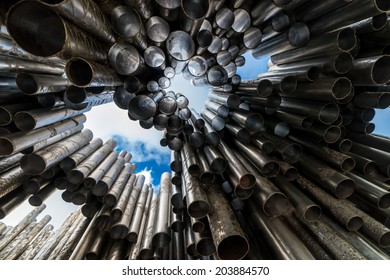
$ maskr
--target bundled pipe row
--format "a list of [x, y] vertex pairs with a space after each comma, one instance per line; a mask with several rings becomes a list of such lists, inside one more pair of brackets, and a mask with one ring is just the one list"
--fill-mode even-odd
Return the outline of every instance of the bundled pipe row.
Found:
[[[27, 197], [21, 189], [39, 193], [51, 186], [64, 190], [63, 199], [83, 206], [66, 220], [33, 258], [40, 259], [389, 259], [390, 236], [389, 217], [390, 142], [388, 138], [373, 133], [375, 110], [389, 108], [390, 60], [389, 56], [390, 30], [388, 15], [390, 4], [385, 0], [319, 1], [312, 0], [222, 1], [123, 1], [58, 1], [20, 1], [12, 7], [6, 7], [6, 26], [2, 25], [2, 56], [11, 61], [3, 69], [5, 116], [12, 116], [4, 127], [22, 132], [11, 131], [0, 139], [1, 166], [1, 203], [11, 209]], [[163, 173], [158, 194], [138, 176], [125, 153], [114, 152], [115, 143], [109, 141], [103, 145], [86, 130], [82, 131], [83, 114], [108, 93], [117, 106], [128, 111], [129, 118], [147, 129], [154, 127], [162, 132], [160, 144], [172, 150], [171, 173]], [[195, 86], [210, 86], [211, 90], [203, 110], [199, 113], [191, 107], [185, 94], [169, 91], [170, 79], [180, 73]], [[246, 63], [243, 54], [250, 49], [255, 59], [270, 56], [267, 72], [252, 80], [243, 80], [235, 71]], [[38, 109], [41, 96], [55, 96], [53, 109]], [[19, 238], [0, 252], [5, 259]]]

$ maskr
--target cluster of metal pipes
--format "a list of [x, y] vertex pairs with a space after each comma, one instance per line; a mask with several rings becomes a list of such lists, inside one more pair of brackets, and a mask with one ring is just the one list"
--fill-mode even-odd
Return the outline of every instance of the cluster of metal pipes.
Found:
[[[1, 69], [0, 126], [0, 208], [4, 216], [32, 194], [30, 203], [37, 206], [55, 189], [62, 189], [64, 200], [82, 206], [65, 221], [62, 227], [49, 235], [46, 217], [36, 224], [34, 214], [27, 215], [23, 225], [16, 227], [0, 239], [0, 256], [6, 258], [67, 259], [390, 259], [390, 185], [390, 139], [373, 133], [375, 109], [387, 109], [390, 104], [390, 29], [388, 0], [283, 0], [245, 1], [230, 0], [146, 1], [87, 0], [41, 1], [24, 0], [13, 5], [3, 4], [0, 50], [3, 63]], [[135, 168], [126, 152], [116, 153], [113, 139], [104, 144], [88, 130], [83, 130], [84, 113], [94, 106], [113, 101], [119, 108], [128, 110], [128, 117], [147, 129], [154, 128], [162, 131], [161, 144], [172, 150], [171, 164], [172, 174], [163, 173], [158, 194], [139, 176], [133, 175]], [[168, 91], [170, 79], [180, 73], [195, 86], [210, 86], [211, 90], [203, 111], [197, 112], [191, 108], [185, 94]], [[241, 80], [236, 68], [246, 64], [242, 54], [250, 50], [255, 58], [270, 56], [268, 72], [252, 80]], [[44, 244], [34, 255], [26, 248], [42, 239]], [[23, 240], [30, 230], [36, 236]], [[0, 224], [0, 234], [7, 228]]]

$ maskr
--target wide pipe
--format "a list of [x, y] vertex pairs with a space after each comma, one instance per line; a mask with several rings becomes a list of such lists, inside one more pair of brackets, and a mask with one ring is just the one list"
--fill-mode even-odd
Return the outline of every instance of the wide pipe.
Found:
[[[11, 7], [7, 14], [7, 27], [10, 34], [15, 41], [24, 49], [28, 52], [38, 56], [48, 57], [55, 56], [59, 56], [65, 59], [69, 59], [73, 57], [82, 57], [89, 60], [102, 62], [106, 60], [107, 54], [105, 47], [99, 43], [78, 27], [62, 19], [59, 14], [43, 3], [36, 1], [24, 1], [18, 3]], [[47, 28], [49, 26], [52, 28]]]
[[158, 203], [156, 207], [156, 218], [154, 227], [153, 232], [152, 244], [158, 248], [162, 248], [168, 245], [171, 239], [169, 228], [169, 211], [170, 209], [169, 204], [169, 200], [171, 184], [171, 173], [166, 172], [161, 175], [160, 182], [160, 191], [159, 196]]
[[218, 257], [222, 260], [235, 259], [242, 259], [247, 253], [249, 249], [249, 245], [244, 233], [232, 209], [220, 190], [214, 186], [208, 189], [207, 196], [208, 200], [213, 202], [210, 206], [210, 211], [207, 217], [209, 222], [211, 232]]

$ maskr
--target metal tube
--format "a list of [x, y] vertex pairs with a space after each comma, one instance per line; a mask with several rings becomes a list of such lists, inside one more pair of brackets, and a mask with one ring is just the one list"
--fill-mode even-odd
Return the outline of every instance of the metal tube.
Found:
[[148, 206], [147, 202], [150, 201], [153, 190], [153, 189], [150, 184], [145, 184], [142, 189], [138, 198], [137, 204], [131, 221], [127, 235], [127, 240], [134, 243], [138, 243], [140, 242], [139, 238], [140, 234], [142, 234], [141, 228], [141, 224], [144, 219], [143, 217], [148, 214], [146, 208], [147, 210]]
[[306, 59], [310, 59], [320, 57], [327, 55], [336, 55], [344, 51], [350, 51], [356, 44], [356, 38], [355, 31], [350, 28], [345, 28], [338, 31], [319, 36], [315, 39], [310, 40], [306, 46], [301, 48], [292, 49], [282, 53], [276, 54], [271, 56], [271, 59], [274, 64], [278, 64], [289, 63]]
[[169, 218], [169, 201], [171, 181], [171, 175], [169, 172], [165, 172], [161, 175], [160, 182], [160, 191], [158, 201], [156, 208], [156, 212], [155, 223], [153, 229], [153, 234], [152, 243], [154, 247], [161, 248], [167, 246], [171, 239], [170, 234], [168, 222]]
[[114, 149], [117, 144], [115, 140], [110, 139], [106, 142], [90, 156], [80, 164], [69, 172], [67, 175], [68, 180], [72, 183], [75, 184], [81, 183], [84, 179], [86, 177], [96, 168], [96, 166], [100, 164], [109, 153]]
[[96, 192], [94, 193], [104, 194], [103, 200], [106, 205], [107, 197], [107, 195], [111, 187], [114, 183], [123, 169], [125, 164], [125, 160], [123, 157], [119, 156], [117, 158], [110, 168], [104, 175], [96, 184], [92, 189], [92, 193]]
[[153, 256], [152, 240], [154, 231], [156, 213], [159, 195], [157, 193], [153, 192], [152, 199], [150, 203], [149, 212], [147, 216], [147, 219], [143, 236], [142, 240], [140, 245], [139, 254], [140, 259], [151, 259]]
[[146, 120], [152, 117], [156, 114], [158, 108], [156, 102], [152, 99], [154, 98], [144, 95], [139, 95], [131, 99], [128, 105], [129, 115], [131, 115], [134, 119], [139, 120]]
[[291, 135], [291, 133], [288, 137], [295, 142], [300, 144], [312, 154], [317, 156], [332, 166], [344, 172], [348, 172], [354, 169], [356, 163], [353, 158], [349, 156], [318, 144], [312, 141], [304, 139], [296, 135]]
[[92, 132], [87, 129], [67, 138], [64, 140], [54, 144], [35, 153], [30, 155], [25, 155], [21, 160], [21, 167], [26, 174], [32, 175], [36, 175], [41, 174], [46, 170], [52, 167], [71, 154], [75, 152], [81, 148], [86, 145], [92, 140], [93, 136]]
[[[252, 146], [247, 146], [243, 144], [236, 140], [233, 140], [235, 145], [240, 151], [246, 155], [251, 162], [253, 162], [262, 174], [267, 177], [272, 177], [276, 175], [279, 171], [279, 166], [277, 162], [273, 160], [270, 156], [264, 154], [259, 150]], [[253, 186], [255, 180], [253, 180], [251, 185]], [[229, 159], [228, 163], [231, 160]]]
[[118, 156], [118, 152], [116, 151], [112, 151], [88, 176], [84, 178], [83, 182], [86, 187], [91, 189], [93, 194], [97, 196], [104, 196], [106, 193], [107, 189], [102, 189], [98, 186], [99, 187], [95, 187], [96, 185], [103, 177], [111, 167], [114, 163]]
[[33, 241], [28, 244], [26, 248], [23, 252], [18, 258], [18, 260], [30, 260], [35, 257], [35, 252], [37, 252], [48, 238], [49, 238], [51, 233], [54, 228], [53, 225], [48, 224], [43, 230], [42, 229]]
[[[210, 206], [210, 211], [207, 215], [211, 232], [219, 259], [223, 260], [230, 259], [242, 259], [247, 253], [249, 249], [248, 242], [232, 209], [220, 190], [214, 186], [208, 189], [207, 196], [208, 200], [213, 202]], [[223, 220], [223, 223], [219, 222]]]
[[183, 31], [173, 31], [175, 32], [171, 32], [166, 41], [166, 47], [168, 54], [178, 61], [185, 61], [192, 57], [194, 55], [195, 51], [195, 44], [193, 40], [189, 34]]
[[166, 66], [165, 60], [165, 55], [164, 51], [160, 48], [155, 46], [149, 46], [144, 52], [144, 58], [147, 65], [158, 70], [164, 70]]
[[88, 227], [84, 230], [82, 235], [78, 241], [76, 245], [68, 259], [71, 260], [80, 260], [84, 259], [86, 250], [88, 249], [89, 245], [90, 244], [93, 237], [93, 235], [97, 233], [97, 229], [95, 229], [95, 221], [97, 216], [95, 214], [94, 216], [90, 222], [89, 221]]
[[[128, 196], [128, 201], [123, 201], [124, 205], [120, 207], [121, 200], [119, 200], [116, 206], [112, 210], [112, 215], [114, 218], [115, 223], [113, 225], [110, 230], [110, 237], [113, 239], [122, 239], [126, 238], [130, 224], [136, 205], [139, 195], [144, 185], [145, 179], [144, 175], [138, 175], [137, 180], [134, 186], [131, 190], [131, 192]], [[122, 215], [114, 214], [113, 211], [121, 208]], [[118, 215], [120, 217], [117, 219]]]
[[330, 212], [332, 216], [344, 226], [347, 230], [352, 231], [356, 231], [360, 229], [363, 223], [361, 215], [346, 205], [344, 200], [339, 200], [328, 194], [324, 191], [302, 176], [298, 174], [298, 178], [296, 186], [305, 191], [305, 192], [309, 192], [311, 196], [312, 196], [318, 201]]
[[380, 56], [365, 58], [355, 59], [353, 62], [353, 67], [351, 71], [347, 73], [347, 77], [351, 79], [351, 80], [355, 86], [364, 86], [384, 84], [390, 82], [390, 77], [384, 69], [388, 69], [390, 62], [390, 55], [383, 55], [385, 56]]
[[169, 35], [170, 31], [170, 27], [168, 23], [162, 18], [157, 16], [153, 16], [148, 19], [148, 20], [145, 25], [146, 31], [146, 33], [148, 37], [156, 46], [160, 47], [165, 42]]
[[85, 253], [85, 259], [90, 260], [97, 260], [101, 256], [103, 249], [104, 246], [107, 240], [108, 235], [106, 231], [96, 231], [94, 238], [94, 239], [90, 240], [92, 241], [89, 246]]
[[389, 6], [387, 2], [382, 0], [376, 0], [372, 1], [353, 1], [347, 5], [343, 5], [335, 10], [330, 14], [326, 14], [313, 20], [310, 25], [310, 30], [313, 35], [329, 32], [329, 31], [338, 29], [342, 27], [359, 21], [367, 18], [367, 17], [376, 15], [385, 12], [389, 10]]
[[[52, 9], [48, 6], [40, 2], [34, 1], [23, 1], [11, 7], [7, 14], [7, 27], [10, 34], [15, 41], [24, 49], [28, 52], [38, 56], [48, 57], [55, 56], [59, 56], [64, 59], [68, 59], [72, 57], [81, 57], [95, 61], [105, 61], [107, 57], [106, 48], [93, 39], [78, 27], [64, 20]], [[93, 23], [91, 26], [96, 27]], [[52, 28], [47, 28], [48, 25]]]
[[4, 249], [18, 234], [22, 232], [24, 228], [34, 220], [46, 207], [44, 204], [40, 206], [35, 208], [24, 217], [5, 237], [0, 240], [0, 251]]
[[127, 42], [137, 45], [140, 49], [145, 50], [148, 46], [145, 27], [138, 13], [133, 9], [127, 6], [120, 5], [122, 6], [117, 6], [111, 10], [111, 19], [112, 29]]
[[112, 45], [108, 53], [108, 57], [111, 67], [118, 73], [125, 76], [141, 74], [145, 69], [145, 62], [143, 58], [136, 48], [133, 45], [125, 43], [116, 43]]
[[66, 173], [70, 171], [78, 165], [89, 156], [93, 153], [101, 146], [102, 146], [103, 142], [100, 138], [97, 138], [92, 140], [89, 144], [62, 160], [59, 165]]
[[40, 0], [55, 11], [62, 15], [89, 33], [108, 43], [114, 43], [115, 39], [111, 29], [110, 23], [105, 16], [100, 10], [96, 3], [83, 0], [65, 0], [53, 2], [48, 0]]
[[80, 120], [78, 124], [85, 122], [85, 116], [79, 116], [91, 109], [91, 107], [87, 107], [86, 109], [79, 111], [68, 109], [63, 107], [61, 108], [55, 108], [48, 110], [45, 108], [34, 109], [27, 111], [21, 111], [17, 112], [14, 116], [14, 123], [19, 129], [24, 131], [28, 130], [32, 130], [46, 126], [51, 124], [55, 124], [56, 122], [61, 121], [75, 117], [77, 117], [77, 121]]
[[[185, 188], [186, 194], [186, 201], [187, 211], [190, 217], [199, 218], [205, 217], [208, 214], [210, 206], [207, 197], [205, 193], [201, 187], [197, 178], [192, 175], [189, 171], [189, 166], [187, 160], [183, 160], [182, 175], [184, 179], [184, 183], [183, 187]], [[182, 153], [182, 158], [185, 159], [185, 158]]]
[[73, 58], [68, 60], [65, 68], [67, 76], [71, 82], [75, 85], [79, 87], [90, 87], [113, 86], [119, 86], [123, 84], [123, 83], [117, 75], [115, 71], [105, 65], [94, 62], [89, 61], [85, 59], [79, 58]]

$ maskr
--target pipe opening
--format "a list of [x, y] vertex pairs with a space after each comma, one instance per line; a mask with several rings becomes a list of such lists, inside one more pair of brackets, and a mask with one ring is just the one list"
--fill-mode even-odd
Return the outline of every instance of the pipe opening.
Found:
[[345, 179], [341, 181], [340, 181], [336, 187], [335, 193], [338, 198], [344, 199], [352, 195], [355, 190], [355, 184], [353, 180], [351, 179]]
[[325, 124], [330, 124], [336, 121], [339, 115], [339, 108], [336, 104], [332, 103], [327, 103], [321, 108], [319, 112], [318, 117], [321, 122]]
[[379, 242], [378, 242], [381, 247], [389, 247], [390, 245], [390, 232], [386, 232], [379, 240]]
[[82, 59], [73, 59], [67, 63], [66, 70], [67, 75], [70, 81], [75, 85], [80, 87], [84, 87], [91, 83], [93, 78], [93, 71], [91, 65], [86, 61]]
[[236, 9], [234, 12], [235, 19], [232, 25], [232, 29], [236, 32], [238, 33], [242, 33], [246, 31], [251, 25], [252, 21], [250, 14], [246, 10], [242, 9]]
[[0, 106], [0, 120], [1, 124], [0, 125], [6, 125], [10, 123], [11, 123], [12, 119], [12, 114], [4, 107]]
[[390, 2], [386, 0], [374, 0], [376, 5], [381, 11], [386, 12], [390, 10]]
[[209, 238], [202, 238], [198, 243], [196, 247], [197, 252], [201, 255], [204, 256], [208, 256], [212, 255], [215, 251], [216, 249], [212, 238], [208, 237]]
[[341, 51], [349, 51], [353, 49], [356, 46], [357, 42], [356, 36], [354, 30], [350, 28], [346, 28], [339, 32], [338, 37], [338, 45]]
[[210, 168], [214, 173], [219, 174], [226, 170], [227, 166], [226, 160], [223, 158], [215, 158], [210, 164]]
[[74, 193], [71, 197], [72, 203], [76, 205], [82, 205], [87, 202], [87, 198], [84, 194], [78, 193]]
[[111, 22], [113, 30], [120, 35], [129, 38], [136, 36], [140, 32], [141, 28], [141, 20], [138, 14], [131, 8], [124, 6], [118, 6], [112, 10], [111, 15]]
[[363, 221], [361, 217], [357, 216], [356, 216], [354, 217], [353, 217], [347, 222], [346, 227], [349, 231], [358, 231], [361, 227], [363, 225]]
[[276, 108], [280, 105], [282, 100], [280, 95], [278, 94], [272, 94], [267, 97], [266, 106], [269, 108]]
[[375, 124], [373, 123], [367, 123], [364, 129], [364, 133], [367, 134], [371, 134], [375, 129]]
[[117, 225], [113, 225], [111, 228], [110, 233], [110, 237], [113, 239], [124, 239], [127, 235], [129, 229], [128, 226], [122, 225], [123, 224], [119, 224]]
[[42, 200], [39, 196], [34, 195], [30, 197], [28, 201], [30, 205], [34, 206], [38, 206], [42, 205], [43, 201]]
[[252, 132], [258, 132], [263, 128], [264, 124], [264, 120], [262, 116], [260, 115], [255, 114], [248, 117], [245, 122], [245, 125], [248, 130]]
[[27, 174], [34, 175], [38, 175], [44, 172], [46, 168], [46, 164], [43, 158], [35, 154], [31, 154], [23, 157], [22, 158], [20, 162], [20, 166], [25, 173]]
[[161, 43], [165, 41], [168, 36], [170, 32], [170, 27], [168, 23], [163, 19], [159, 17], [155, 16], [153, 16], [147, 21], [146, 26], [147, 34], [148, 38], [154, 42]]
[[339, 127], [335, 126], [330, 126], [332, 127], [328, 127], [324, 133], [323, 139], [324, 137], [325, 142], [331, 144], [336, 142], [340, 139], [341, 135], [341, 131]]
[[23, 93], [28, 94], [35, 94], [38, 90], [38, 86], [36, 81], [32, 75], [24, 73], [19, 73], [21, 74], [18, 74], [16, 79], [16, 83], [18, 87]]
[[192, 257], [195, 258], [199, 256], [199, 255], [196, 249], [195, 244], [189, 244], [186, 250], [187, 254]]
[[251, 188], [243, 188], [239, 186], [238, 186], [234, 189], [234, 193], [237, 198], [242, 199], [248, 199], [253, 193], [253, 189]]
[[274, 129], [274, 134], [283, 138], [287, 137], [287, 136], [290, 132], [290, 127], [287, 123], [283, 122], [278, 122]]
[[225, 238], [221, 241], [217, 248], [218, 257], [222, 260], [237, 260], [241, 259], [248, 253], [249, 247], [247, 240], [242, 236], [238, 235], [233, 235]]
[[82, 182], [84, 178], [84, 177], [83, 173], [77, 170], [73, 170], [69, 172], [67, 176], [69, 182], [73, 184], [78, 184]]
[[390, 207], [390, 193], [387, 193], [380, 197], [378, 203], [378, 207], [382, 209], [386, 209]]
[[[184, 225], [182, 221], [175, 221], [177, 222], [173, 222], [171, 225], [171, 229], [175, 232], [180, 232], [184, 230]], [[133, 239], [136, 240], [136, 238]], [[129, 237], [128, 238], [130, 241]]]
[[301, 127], [306, 129], [310, 129], [313, 125], [314, 121], [309, 117], [304, 117], [301, 122]]
[[200, 169], [198, 165], [196, 164], [192, 164], [194, 165], [190, 165], [188, 168], [188, 172], [193, 176], [198, 176], [200, 173]]
[[36, 122], [35, 118], [28, 112], [25, 112], [21, 111], [16, 114], [15, 114], [13, 119], [15, 124], [20, 130], [24, 131], [31, 130], [35, 128]]
[[369, 122], [374, 119], [375, 115], [375, 110], [372, 108], [365, 108], [362, 112], [360, 117], [363, 122]]
[[344, 74], [349, 72], [353, 67], [353, 58], [349, 53], [345, 52], [337, 56], [336, 60], [335, 58], [334, 66], [335, 72], [339, 74]]
[[254, 175], [252, 174], [245, 174], [239, 178], [239, 186], [244, 189], [248, 189], [253, 187], [256, 182], [256, 179]]
[[271, 81], [267, 79], [264, 79], [260, 80], [257, 86], [257, 91], [258, 95], [262, 97], [266, 97], [270, 95], [273, 91], [273, 85]]
[[308, 80], [310, 81], [314, 81], [318, 78], [321, 73], [321, 72], [320, 68], [313, 66], [315, 67], [310, 67], [307, 71], [306, 75]]
[[350, 80], [346, 78], [340, 78], [336, 80], [332, 87], [332, 94], [335, 98], [337, 100], [343, 99], [347, 97], [351, 92], [352, 88], [352, 84]]
[[199, 175], [201, 176], [199, 178], [201, 183], [204, 184], [209, 184], [213, 183], [215, 179], [215, 175], [211, 172], [203, 172], [203, 173]]
[[65, 26], [59, 15], [49, 7], [41, 3], [32, 1], [25, 1], [27, 2], [20, 3], [9, 10], [7, 18], [7, 24], [8, 30], [13, 39], [25, 50], [30, 53], [39, 56], [45, 57], [52, 56], [60, 52], [65, 44], [66, 37]]
[[377, 31], [380, 30], [386, 26], [387, 22], [387, 14], [385, 13], [381, 13], [381, 14], [373, 16], [372, 19], [372, 23], [371, 23], [373, 30]]
[[200, 19], [206, 16], [207, 13], [209, 8], [209, 0], [183, 0], [181, 1], [182, 5], [182, 9], [185, 15], [189, 17], [190, 19], [195, 20]]
[[66, 94], [67, 99], [71, 102], [77, 104], [84, 102], [86, 100], [87, 96], [86, 92], [84, 88], [74, 87], [76, 86], [72, 86], [67, 89], [65, 94]]
[[235, 136], [238, 141], [243, 142], [249, 142], [250, 138], [250, 136], [251, 136], [249, 132], [246, 128], [242, 128], [238, 130], [236, 136]]
[[289, 144], [282, 152], [282, 156], [284, 161], [291, 164], [294, 163], [296, 163], [301, 157], [303, 153], [303, 151], [302, 147], [298, 144]]
[[377, 107], [380, 109], [385, 109], [389, 107], [390, 105], [390, 93], [386, 92], [381, 94], [377, 101]]
[[175, 31], [169, 34], [167, 41], [166, 39], [166, 47], [169, 54], [175, 59], [181, 61], [185, 61], [191, 58], [195, 52], [195, 44], [190, 35], [187, 33], [183, 31]]
[[274, 148], [274, 146], [272, 142], [268, 141], [264, 143], [263, 144], [261, 148], [261, 151], [266, 154], [269, 154], [273, 152]]
[[132, 93], [138, 93], [141, 87], [142, 87], [142, 83], [141, 82], [138, 78], [134, 77], [129, 77], [125, 79], [124, 86], [127, 92]]
[[297, 86], [297, 80], [295, 77], [291, 76], [286, 76], [288, 77], [283, 78], [280, 83], [281, 92], [284, 93], [288, 94], [293, 92], [296, 90]]
[[199, 47], [203, 48], [207, 48], [211, 43], [213, 39], [213, 37], [212, 33], [208, 30], [200, 30], [197, 36], [197, 40]]
[[188, 214], [192, 217], [198, 219], [202, 218], [206, 216], [210, 209], [210, 205], [205, 201], [194, 201], [188, 205]]
[[35, 180], [29, 180], [24, 183], [23, 187], [26, 192], [26, 193], [33, 194], [37, 194], [41, 186], [40, 183]]
[[280, 167], [278, 163], [273, 161], [269, 161], [271, 162], [267, 162], [261, 170], [264, 176], [268, 177], [272, 177], [278, 174]]
[[148, 47], [144, 52], [144, 55], [145, 61], [147, 65], [153, 68], [157, 68], [162, 67], [165, 63], [165, 55], [163, 51], [159, 48], [154, 46], [150, 46], [152, 47]]
[[157, 105], [152, 98], [142, 95], [141, 95], [134, 97], [129, 103], [129, 114], [133, 116], [135, 119], [140, 120], [146, 120], [154, 116], [157, 110]]
[[229, 29], [232, 25], [234, 21], [234, 14], [230, 9], [226, 8], [222, 8], [216, 13], [215, 18], [215, 22], [218, 27], [225, 30]]
[[171, 150], [178, 151], [182, 148], [183, 144], [183, 141], [180, 139], [176, 137], [174, 138], [173, 139], [168, 141], [168, 146]]
[[289, 181], [292, 181], [296, 180], [298, 176], [298, 172], [296, 168], [292, 167], [293, 168], [289, 168], [283, 173], [285, 174], [283, 174], [285, 178]]
[[372, 78], [375, 83], [380, 84], [384, 84], [389, 82], [390, 80], [390, 73], [388, 70], [390, 67], [390, 56], [386, 55], [381, 57], [374, 63], [372, 70]]
[[300, 22], [298, 22], [291, 25], [288, 31], [288, 40], [291, 45], [295, 47], [301, 47], [307, 44], [310, 38], [310, 32], [308, 27], [306, 23]]
[[164, 97], [159, 103], [159, 109], [163, 114], [168, 115], [174, 114], [177, 108], [177, 104], [175, 99], [170, 97]]
[[322, 213], [321, 209], [319, 206], [315, 205], [312, 205], [308, 207], [304, 213], [303, 216], [305, 220], [311, 222], [316, 220], [319, 219]]
[[351, 157], [344, 159], [341, 164], [341, 168], [344, 172], [348, 172], [354, 169], [356, 164], [355, 160]]

